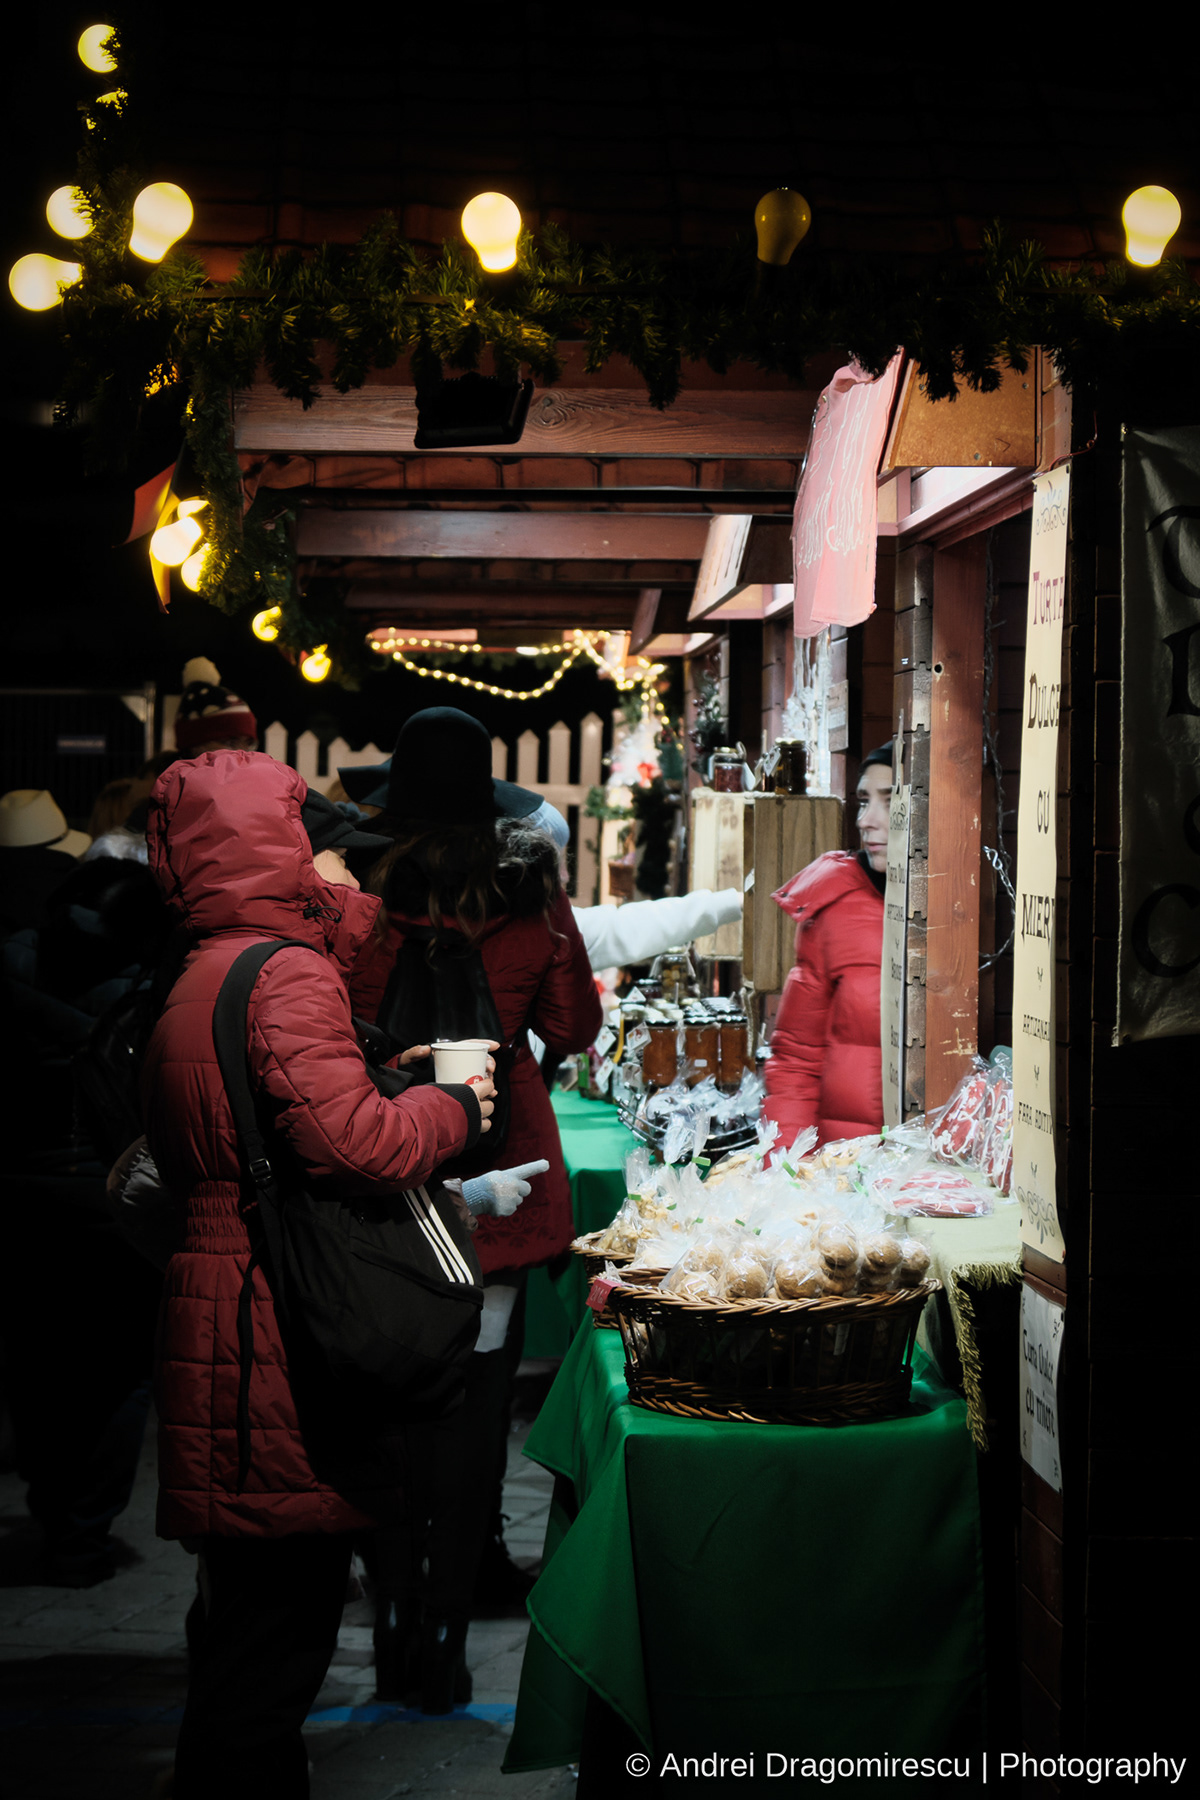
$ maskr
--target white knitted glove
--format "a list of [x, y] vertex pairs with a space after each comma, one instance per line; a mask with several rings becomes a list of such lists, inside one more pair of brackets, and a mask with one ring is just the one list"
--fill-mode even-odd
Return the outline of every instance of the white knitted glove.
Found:
[[461, 1190], [463, 1199], [472, 1214], [505, 1217], [511, 1216], [531, 1191], [529, 1177], [548, 1172], [549, 1164], [545, 1159], [503, 1170], [492, 1171], [462, 1183]]

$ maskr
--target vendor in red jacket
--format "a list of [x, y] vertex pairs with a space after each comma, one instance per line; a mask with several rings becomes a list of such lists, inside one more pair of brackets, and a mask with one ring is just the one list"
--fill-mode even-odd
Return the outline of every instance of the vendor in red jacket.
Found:
[[890, 742], [863, 758], [857, 791], [860, 852], [831, 851], [810, 864], [772, 896], [797, 921], [796, 958], [783, 989], [766, 1070], [765, 1115], [780, 1126], [777, 1143], [788, 1148], [800, 1132], [815, 1125], [819, 1143], [878, 1131], [883, 1123], [880, 1034], [880, 978], [893, 750]]
[[[175, 763], [160, 778], [151, 797], [148, 862], [163, 895], [193, 943], [149, 1043], [142, 1077], [149, 1149], [185, 1216], [185, 1241], [167, 1268], [155, 1373], [159, 1428], [159, 1532], [201, 1550], [208, 1589], [207, 1618], [194, 1657], [174, 1776], [177, 1800], [248, 1794], [307, 1796], [307, 1764], [299, 1730], [336, 1644], [355, 1531], [395, 1516], [396, 1482], [383, 1472], [354, 1488], [315, 1471], [299, 1419], [306, 1393], [289, 1366], [266, 1277], [260, 1267], [253, 1276], [252, 1363], [244, 1413], [239, 1401], [239, 1298], [252, 1248], [244, 1215], [237, 1138], [213, 1044], [213, 1009], [224, 977], [241, 950], [267, 938], [300, 940], [264, 964], [246, 1013], [249, 1075], [317, 1193], [384, 1196], [425, 1181], [439, 1165], [472, 1145], [489, 1122], [491, 1088], [419, 1086], [388, 1099], [370, 1081], [352, 1022], [345, 977], [374, 927], [380, 904], [336, 866], [319, 875], [300, 813], [306, 784], [295, 772], [265, 755], [227, 751]], [[239, 1479], [239, 1441], [249, 1429], [249, 1475]]]

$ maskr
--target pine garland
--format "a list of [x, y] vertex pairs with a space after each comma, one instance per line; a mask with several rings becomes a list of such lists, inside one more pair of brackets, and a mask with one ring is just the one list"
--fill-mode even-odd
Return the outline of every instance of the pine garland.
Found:
[[336, 679], [354, 680], [370, 664], [343, 612], [336, 583], [315, 584], [307, 597], [295, 589], [294, 514], [279, 493], [262, 489], [245, 515], [231, 425], [232, 392], [249, 385], [263, 365], [279, 392], [310, 407], [322, 385], [317, 346], [332, 345], [331, 385], [342, 394], [408, 356], [418, 383], [477, 366], [488, 348], [499, 376], [514, 378], [524, 369], [548, 383], [560, 376], [559, 342], [582, 334], [588, 373], [620, 353], [638, 370], [653, 406], [668, 407], [679, 395], [685, 362], [703, 362], [720, 374], [739, 360], [802, 381], [809, 358], [834, 348], [880, 374], [900, 344], [918, 361], [930, 399], [952, 399], [961, 386], [993, 392], [1006, 368], [1025, 370], [1031, 345], [1044, 346], [1071, 387], [1122, 374], [1149, 357], [1196, 359], [1200, 341], [1200, 296], [1184, 265], [1171, 262], [1149, 271], [1050, 268], [1036, 243], [1012, 243], [998, 224], [985, 233], [980, 257], [905, 276], [891, 262], [843, 264], [801, 252], [763, 281], [748, 237], [717, 253], [581, 248], [554, 226], [522, 234], [516, 271], [496, 282], [455, 242], [429, 260], [402, 236], [396, 218], [385, 214], [354, 246], [246, 253], [229, 283], [214, 285], [200, 262], [180, 248], [149, 269], [127, 251], [133, 199], [146, 179], [138, 143], [136, 69], [118, 31], [112, 40], [128, 97], [87, 109], [77, 178], [96, 228], [74, 248], [84, 273], [64, 298], [62, 319], [71, 360], [63, 400], [93, 416], [93, 466], [125, 467], [146, 397], [164, 387], [178, 392], [182, 425], [209, 509], [201, 595], [227, 612], [282, 605], [282, 641], [298, 649], [329, 643]]

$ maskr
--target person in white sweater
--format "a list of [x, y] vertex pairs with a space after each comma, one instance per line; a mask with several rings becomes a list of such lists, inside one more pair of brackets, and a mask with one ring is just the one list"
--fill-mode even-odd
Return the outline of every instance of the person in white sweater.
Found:
[[735, 887], [719, 891], [701, 890], [683, 895], [615, 905], [574, 908], [574, 914], [594, 972], [645, 961], [670, 948], [688, 943], [742, 917], [743, 896]]
[[[700, 890], [679, 896], [614, 905], [572, 908], [594, 972], [645, 961], [668, 949], [688, 943], [742, 917], [743, 895], [735, 888], [718, 891]], [[561, 852], [569, 846], [570, 832], [564, 816], [546, 800], [528, 821], [551, 836]]]

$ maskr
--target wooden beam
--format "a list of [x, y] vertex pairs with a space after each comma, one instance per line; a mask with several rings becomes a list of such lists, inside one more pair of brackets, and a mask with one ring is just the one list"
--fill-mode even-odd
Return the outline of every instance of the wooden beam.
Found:
[[[521, 456], [581, 456], [741, 458], [799, 457], [807, 447], [817, 392], [804, 389], [768, 391], [686, 390], [674, 404], [661, 412], [650, 405], [644, 389], [595, 388], [548, 388], [535, 393], [517, 453]], [[417, 423], [416, 388], [370, 385], [343, 395], [324, 391], [307, 411], [298, 400], [287, 400], [271, 385], [257, 385], [236, 394], [234, 404], [235, 447], [239, 452], [328, 454], [340, 452], [373, 453], [411, 452]], [[463, 447], [422, 455], [463, 457]]]
[[986, 538], [976, 535], [934, 555], [932, 669], [925, 1013], [925, 1105], [928, 1110], [943, 1104], [967, 1069], [977, 1046], [978, 1017], [984, 620], [986, 593]]
[[622, 562], [641, 560], [701, 561], [710, 521], [702, 517], [599, 513], [436, 512], [414, 509], [375, 509], [333, 510], [310, 508], [300, 514], [297, 530], [298, 557], [351, 557], [472, 560], [515, 559]]
[[344, 600], [347, 610], [364, 618], [385, 616], [398, 622], [461, 623], [540, 622], [564, 627], [630, 629], [637, 600], [636, 590], [598, 589], [584, 591], [495, 586], [445, 590], [410, 588], [381, 581], [363, 581], [351, 583]]

